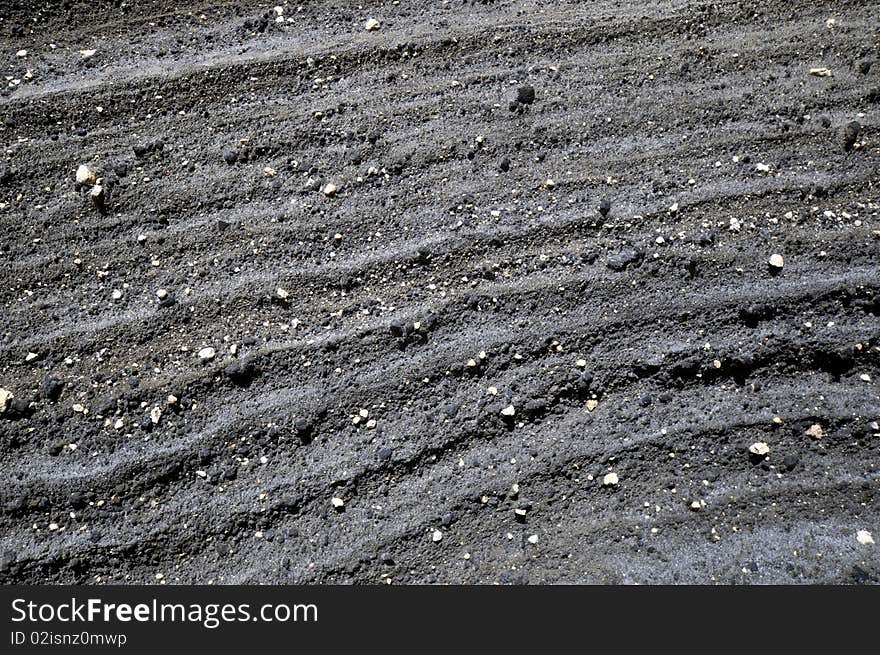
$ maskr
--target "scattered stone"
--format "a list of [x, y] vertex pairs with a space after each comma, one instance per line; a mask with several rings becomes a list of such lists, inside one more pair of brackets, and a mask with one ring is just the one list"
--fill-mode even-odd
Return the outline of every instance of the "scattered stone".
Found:
[[327, 182], [321, 189], [322, 193], [327, 197], [331, 197], [337, 193], [338, 189], [337, 185], [331, 182]]
[[89, 194], [91, 200], [97, 210], [102, 213], [106, 210], [105, 203], [105, 190], [103, 184], [95, 184], [92, 188]]
[[200, 360], [205, 361], [209, 361], [215, 358], [216, 352], [214, 348], [210, 347], [206, 347], [199, 350], [197, 354]]
[[784, 260], [781, 254], [774, 254], [769, 258], [768, 263], [769, 267], [773, 270], [780, 271], [784, 268]]
[[820, 424], [814, 424], [805, 431], [805, 435], [815, 439], [819, 439], [825, 436], [824, 430]]
[[93, 49], [86, 49], [78, 51], [83, 60], [87, 60], [91, 58], [96, 54], [97, 50]]
[[16, 52], [16, 54], [19, 58], [23, 58], [27, 56], [28, 52], [26, 49], [21, 49]]
[[809, 74], [813, 76], [822, 77], [828, 77], [832, 76], [832, 72], [829, 68], [823, 67], [814, 67], [809, 69]]
[[278, 287], [275, 293], [276, 299], [282, 302], [286, 302], [289, 298], [289, 292], [283, 288]]
[[602, 484], [605, 486], [617, 486], [619, 483], [619, 476], [614, 472], [610, 472], [603, 477]]
[[78, 184], [92, 186], [96, 181], [96, 173], [88, 166], [84, 164], [78, 166], [76, 173], [76, 181]]
[[844, 151], [850, 151], [856, 146], [862, 132], [862, 125], [857, 121], [850, 121], [843, 127], [841, 135]]
[[611, 208], [611, 203], [606, 197], [600, 200], [598, 209], [599, 213], [605, 218], [609, 213]]
[[43, 398], [51, 402], [55, 402], [59, 399], [64, 387], [64, 382], [51, 374], [47, 374], [44, 379], [41, 386], [41, 394]]
[[535, 545], [539, 542], [539, 536], [536, 534], [531, 534], [527, 539], [527, 540], [530, 544]]
[[331, 499], [331, 504], [334, 509], [341, 510], [344, 506], [344, 501], [342, 498], [333, 496]]
[[235, 164], [238, 160], [238, 155], [237, 151], [231, 149], [227, 149], [223, 151], [222, 156], [225, 162], [229, 165]]
[[435, 544], [438, 543], [443, 540], [443, 533], [438, 530], [433, 530], [435, 531], [431, 533], [431, 539]]
[[513, 417], [515, 414], [515, 409], [513, 405], [509, 405], [507, 406], [501, 410], [501, 415], [507, 417]]
[[0, 388], [0, 413], [6, 412], [8, 404], [15, 396], [8, 390], [4, 388]]
[[642, 254], [634, 249], [626, 249], [616, 254], [609, 256], [606, 261], [607, 267], [616, 272], [622, 272], [632, 265], [636, 265], [641, 262]]
[[381, 23], [377, 19], [371, 18], [366, 21], [365, 26], [365, 31], [374, 31], [380, 29]]
[[749, 446], [749, 452], [753, 455], [763, 457], [769, 454], [770, 450], [769, 445], [765, 442], [755, 442]]
[[511, 162], [509, 158], [503, 157], [499, 164], [499, 169], [503, 172], [508, 172], [511, 166]]
[[531, 105], [535, 100], [536, 96], [535, 89], [530, 85], [525, 85], [518, 88], [517, 93], [516, 102], [525, 105]]
[[858, 542], [863, 545], [874, 545], [875, 543], [873, 536], [871, 532], [867, 530], [859, 530], [856, 537]]

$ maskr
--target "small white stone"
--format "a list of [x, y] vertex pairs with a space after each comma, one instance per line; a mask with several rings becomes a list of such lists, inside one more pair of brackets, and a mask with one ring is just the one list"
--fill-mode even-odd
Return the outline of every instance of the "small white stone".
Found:
[[26, 57], [28, 53], [27, 49], [22, 49], [17, 51], [16, 55], [21, 58]]
[[366, 21], [365, 26], [366, 31], [373, 31], [379, 29], [380, 25], [380, 22], [373, 18], [371, 18]]
[[36, 353], [30, 352], [28, 352], [25, 358], [25, 361], [29, 363], [30, 362], [38, 358], [40, 356]]
[[871, 545], [875, 544], [872, 533], [866, 530], [859, 530], [857, 533], [857, 540], [860, 544], [865, 545]]
[[60, 526], [56, 523], [55, 524], [54, 522], [49, 524], [48, 529], [51, 531], [56, 531], [58, 530]]
[[159, 423], [162, 415], [162, 410], [158, 407], [154, 407], [150, 413], [151, 422], [155, 425]]
[[167, 298], [169, 294], [169, 292], [165, 289], [160, 289], [156, 291], [156, 295], [159, 300], [163, 300]]
[[615, 486], [619, 484], [619, 478], [617, 474], [612, 471], [604, 476], [602, 482], [604, 486]]
[[755, 442], [749, 446], [749, 452], [755, 455], [762, 456], [768, 455], [770, 451], [769, 445], [765, 442]]
[[784, 260], [781, 254], [774, 254], [770, 257], [768, 262], [770, 266], [776, 269], [782, 269], [784, 265]]
[[504, 408], [500, 411], [503, 416], [511, 417], [515, 415], [515, 409], [513, 405], [508, 405], [508, 406]]
[[210, 361], [215, 357], [216, 353], [215, 349], [211, 347], [205, 347], [198, 351], [198, 356], [200, 360], [206, 361]]
[[868, 373], [864, 373], [859, 375], [860, 380], [864, 381], [865, 382], [869, 382], [871, 381], [871, 377]]
[[764, 173], [770, 172], [771, 168], [769, 165], [762, 163], [758, 163], [756, 166], [756, 170], [760, 172], [766, 172]]
[[587, 361], [584, 359], [578, 359], [576, 362], [576, 366], [580, 368], [585, 368], [587, 365]]
[[435, 529], [432, 534], [432, 542], [437, 543], [441, 541], [443, 537], [443, 533], [440, 531]]
[[539, 536], [536, 534], [531, 534], [527, 539], [530, 544], [535, 545], [539, 542]]
[[338, 187], [332, 182], [329, 182], [323, 186], [321, 190], [324, 195], [328, 197], [332, 196], [338, 191]]
[[344, 506], [344, 501], [342, 498], [338, 497], [332, 497], [331, 500], [331, 504], [334, 508], [339, 509], [343, 508]]
[[98, 52], [94, 49], [83, 49], [85, 50], [80, 50], [79, 53], [83, 59], [88, 59], [92, 57]]

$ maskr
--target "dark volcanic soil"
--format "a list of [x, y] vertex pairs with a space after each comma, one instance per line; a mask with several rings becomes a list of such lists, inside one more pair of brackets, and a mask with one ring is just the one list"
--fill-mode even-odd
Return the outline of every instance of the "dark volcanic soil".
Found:
[[[879, 582], [880, 548], [880, 351], [880, 43], [877, 2], [721, 2], [400, 2], [346, 9], [320, 1], [274, 7], [234, 0], [181, 8], [182, 2], [6, 2], [0, 9], [0, 140], [0, 386], [12, 394], [0, 416], [0, 581], [5, 583], [556, 582]], [[93, 186], [74, 180], [81, 163], [101, 177], [103, 204], [89, 201]]]

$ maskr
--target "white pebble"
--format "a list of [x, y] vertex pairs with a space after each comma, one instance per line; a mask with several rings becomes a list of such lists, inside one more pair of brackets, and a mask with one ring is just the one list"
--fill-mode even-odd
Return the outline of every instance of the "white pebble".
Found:
[[215, 357], [216, 353], [215, 349], [211, 347], [205, 347], [198, 351], [198, 356], [200, 360], [207, 361], [211, 360]]

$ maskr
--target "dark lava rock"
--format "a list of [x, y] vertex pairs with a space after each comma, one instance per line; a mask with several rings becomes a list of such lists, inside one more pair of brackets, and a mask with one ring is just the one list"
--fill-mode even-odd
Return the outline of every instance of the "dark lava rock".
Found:
[[505, 157], [501, 161], [499, 165], [499, 169], [503, 172], [509, 172], [511, 163], [510, 159]]
[[643, 255], [634, 249], [626, 249], [616, 254], [608, 257], [605, 264], [612, 270], [618, 272], [626, 270], [630, 266], [639, 264]]
[[862, 125], [857, 121], [851, 121], [845, 125], [842, 131], [842, 140], [844, 151], [851, 151], [858, 140], [862, 132]]
[[241, 386], [247, 385], [252, 380], [259, 375], [260, 372], [257, 366], [250, 360], [244, 360], [231, 363], [224, 370], [224, 375], [234, 383]]
[[64, 386], [64, 382], [55, 377], [53, 374], [48, 374], [44, 379], [41, 388], [41, 396], [45, 399], [51, 402], [56, 402], [62, 393]]
[[607, 216], [610, 211], [611, 207], [611, 203], [606, 197], [600, 200], [598, 211], [603, 217]]
[[227, 164], [232, 165], [236, 163], [238, 159], [238, 153], [234, 150], [228, 149], [224, 150], [222, 155], [224, 160]]
[[529, 105], [533, 103], [536, 97], [535, 90], [531, 85], [525, 85], [518, 88], [516, 100], [519, 104]]

